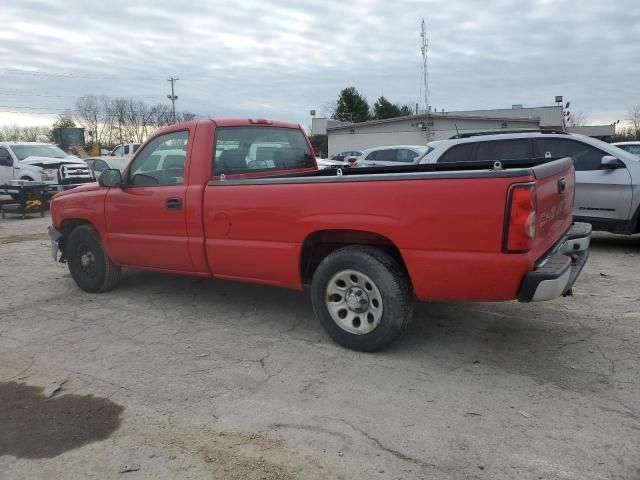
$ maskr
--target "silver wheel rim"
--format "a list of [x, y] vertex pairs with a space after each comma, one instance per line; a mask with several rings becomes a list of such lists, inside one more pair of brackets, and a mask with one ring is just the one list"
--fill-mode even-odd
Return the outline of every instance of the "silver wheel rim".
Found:
[[325, 293], [325, 303], [330, 316], [339, 327], [352, 334], [363, 335], [371, 332], [381, 323], [383, 312], [383, 303], [380, 291], [371, 278], [361, 272], [354, 270], [342, 270], [334, 275], [328, 282]]

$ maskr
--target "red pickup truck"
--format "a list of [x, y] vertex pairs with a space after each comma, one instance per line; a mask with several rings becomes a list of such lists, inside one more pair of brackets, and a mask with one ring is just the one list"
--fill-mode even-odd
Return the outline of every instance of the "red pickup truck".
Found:
[[104, 170], [98, 182], [54, 195], [51, 205], [52, 221], [50, 232], [54, 259], [66, 262], [77, 286], [88, 292], [103, 292], [117, 285], [122, 267], [253, 282], [296, 289], [309, 287], [314, 311], [329, 335], [342, 346], [367, 352], [387, 346], [402, 330], [410, 316], [412, 300], [523, 301], [547, 300], [568, 294], [588, 256], [591, 227], [586, 224], [573, 224], [574, 170], [570, 159], [542, 159], [540, 164], [506, 162], [441, 164], [363, 169], [317, 169], [311, 145], [299, 125], [268, 120], [228, 119], [196, 121], [160, 129], [140, 148], [122, 174], [117, 170]]

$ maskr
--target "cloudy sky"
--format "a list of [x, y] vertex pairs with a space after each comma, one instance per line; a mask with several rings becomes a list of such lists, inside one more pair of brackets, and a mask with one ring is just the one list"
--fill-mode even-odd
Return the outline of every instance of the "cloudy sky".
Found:
[[319, 0], [299, 1], [253, 0], [185, 2], [162, 0], [153, 1], [89, 0], [78, 2], [22, 0], [3, 3], [0, 41], [0, 124], [49, 124], [61, 112], [72, 107], [76, 97], [86, 93], [131, 97], [152, 103], [168, 102], [169, 76], [179, 77], [177, 84], [178, 108], [206, 116], [268, 117], [309, 124], [309, 109], [324, 112], [342, 87], [355, 86], [373, 103], [381, 94], [394, 101], [413, 105], [420, 100], [421, 68], [419, 31], [422, 17], [426, 20], [429, 43], [430, 104], [439, 109], [454, 110], [509, 107], [516, 102], [531, 106], [550, 105], [557, 94], [572, 102], [571, 110], [584, 112], [591, 123], [624, 121], [629, 106], [640, 103], [640, 6], [636, 0], [557, 0], [427, 1]]

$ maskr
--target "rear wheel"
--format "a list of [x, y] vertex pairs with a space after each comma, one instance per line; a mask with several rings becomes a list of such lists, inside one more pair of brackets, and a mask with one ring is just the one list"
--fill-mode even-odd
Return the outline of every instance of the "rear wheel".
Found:
[[81, 225], [72, 230], [66, 245], [66, 251], [68, 267], [72, 277], [80, 288], [91, 293], [96, 293], [110, 290], [118, 283], [121, 273], [121, 268], [113, 263], [103, 250], [98, 234], [91, 226]]
[[404, 270], [394, 259], [384, 252], [373, 247], [354, 247], [338, 249], [326, 257], [317, 268], [312, 281], [311, 294], [314, 311], [324, 328], [334, 341], [347, 348], [362, 351], [375, 351], [387, 346], [398, 336], [408, 323], [411, 311], [412, 295], [411, 286]]

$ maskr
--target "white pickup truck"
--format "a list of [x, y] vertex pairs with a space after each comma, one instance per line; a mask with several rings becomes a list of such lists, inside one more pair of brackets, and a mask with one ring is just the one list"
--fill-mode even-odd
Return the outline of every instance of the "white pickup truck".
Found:
[[71, 156], [55, 145], [45, 143], [23, 142], [0, 142], [0, 184], [7, 184], [13, 180], [41, 181], [49, 185], [48, 190], [55, 192], [71, 188], [79, 184], [94, 182], [95, 176], [87, 164], [81, 159], [75, 156]]

